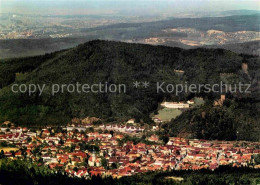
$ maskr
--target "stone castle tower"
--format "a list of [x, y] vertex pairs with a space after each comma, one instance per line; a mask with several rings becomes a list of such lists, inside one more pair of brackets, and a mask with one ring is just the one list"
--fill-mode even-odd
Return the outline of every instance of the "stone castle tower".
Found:
[[242, 63], [241, 67], [243, 71], [247, 74], [248, 74], [248, 64], [246, 63]]

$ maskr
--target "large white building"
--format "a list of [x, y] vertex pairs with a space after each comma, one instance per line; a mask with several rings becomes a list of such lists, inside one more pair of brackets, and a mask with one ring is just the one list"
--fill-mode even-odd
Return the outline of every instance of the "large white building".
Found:
[[165, 102], [161, 103], [161, 106], [168, 108], [189, 108], [189, 104], [188, 103], [178, 102]]

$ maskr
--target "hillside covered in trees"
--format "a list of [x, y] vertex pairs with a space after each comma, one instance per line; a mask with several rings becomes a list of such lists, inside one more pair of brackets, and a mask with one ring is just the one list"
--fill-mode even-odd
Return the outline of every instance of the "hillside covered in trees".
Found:
[[[4, 60], [0, 60], [0, 122], [8, 120], [21, 125], [58, 125], [65, 124], [75, 117], [82, 118], [88, 116], [93, 116], [105, 119], [110, 118], [134, 118], [138, 121], [151, 122], [149, 115], [158, 108], [158, 104], [164, 100], [175, 101], [187, 100], [197, 96], [203, 97], [211, 105], [214, 100], [219, 97], [220, 93], [181, 93], [177, 95], [173, 93], [157, 92], [156, 83], [177, 84], [210, 84], [219, 83], [222, 79], [221, 74], [233, 74], [232, 82], [252, 83], [250, 94], [233, 94], [228, 102], [222, 107], [202, 107], [185, 112], [170, 124], [177, 126], [177, 129], [170, 128], [172, 135], [183, 131], [183, 126], [189, 132], [193, 133], [201, 138], [220, 139], [243, 139], [258, 140], [256, 137], [246, 136], [237, 137], [235, 133], [246, 128], [256, 136], [259, 132], [259, 100], [258, 85], [260, 65], [259, 58], [252, 56], [240, 55], [221, 49], [197, 49], [185, 50], [177, 48], [105, 41], [96, 40], [78, 46], [74, 48], [42, 56]], [[61, 92], [52, 96], [50, 90], [53, 84], [94, 84], [99, 82], [110, 84], [126, 84], [126, 93], [77, 93]], [[41, 95], [38, 91], [30, 95], [26, 93], [14, 93], [10, 90], [13, 84], [33, 84], [46, 85], [45, 89]], [[217, 129], [213, 131], [221, 131], [225, 124], [229, 124], [232, 135], [214, 135], [205, 131], [205, 125], [213, 122]], [[149, 88], [136, 88], [132, 85], [134, 81], [145, 82], [150, 82]], [[248, 71], [243, 71], [240, 66], [245, 62], [248, 66]], [[206, 117], [200, 118], [200, 114], [206, 110]], [[178, 74], [174, 70], [184, 70], [183, 74]], [[239, 103], [242, 99], [246, 103]], [[192, 123], [198, 126], [193, 127]], [[188, 126], [193, 128], [188, 130]]]
[[165, 131], [170, 130], [170, 135], [175, 136], [180, 136], [184, 134], [186, 137], [202, 139], [219, 140], [241, 140], [260, 141], [260, 129], [259, 125], [260, 121], [259, 110], [259, 103], [257, 104], [254, 99], [248, 98], [235, 98], [233, 99], [227, 99], [222, 107], [213, 107], [210, 103], [194, 109], [189, 110], [170, 122], [170, 124], [165, 124]]

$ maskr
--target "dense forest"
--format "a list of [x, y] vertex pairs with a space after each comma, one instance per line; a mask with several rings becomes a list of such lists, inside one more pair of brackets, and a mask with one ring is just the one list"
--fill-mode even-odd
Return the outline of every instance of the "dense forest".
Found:
[[184, 134], [188, 137], [201, 139], [220, 140], [224, 139], [227, 140], [241, 140], [260, 141], [260, 129], [259, 124], [260, 120], [260, 116], [257, 105], [252, 99], [248, 98], [235, 98], [233, 99], [227, 99], [222, 107], [213, 107], [209, 104], [185, 112], [174, 120], [172, 120], [170, 124], [165, 124], [165, 129], [170, 131], [170, 135], [177, 136]]
[[260, 180], [259, 173], [260, 173], [259, 169], [245, 168], [234, 168], [227, 166], [222, 166], [214, 171], [207, 170], [191, 171], [170, 171], [162, 172], [158, 171], [154, 172], [150, 172], [143, 174], [138, 174], [133, 176], [127, 177], [123, 177], [119, 179], [114, 179], [110, 176], [102, 178], [98, 176], [94, 176], [90, 179], [87, 180], [83, 178], [72, 178], [60, 172], [54, 173], [48, 168], [44, 166], [38, 166], [27, 161], [0, 159], [0, 183], [3, 185], [58, 185], [62, 184], [63, 185], [96, 185], [96, 184], [100, 185], [105, 184], [114, 185], [151, 185], [168, 184], [175, 185], [173, 184], [184, 185], [217, 185], [215, 184], [229, 185], [233, 184], [236, 185], [240, 185], [259, 184]]
[[[158, 104], [164, 100], [175, 101], [187, 100], [197, 96], [202, 97], [206, 100], [208, 107], [201, 107], [185, 112], [170, 124], [177, 125], [177, 129], [170, 128], [172, 135], [183, 131], [182, 127], [192, 128], [186, 132], [191, 132], [199, 138], [218, 139], [241, 139], [258, 140], [259, 130], [259, 95], [258, 86], [260, 65], [259, 58], [247, 55], [240, 55], [221, 49], [204, 49], [200, 48], [188, 50], [162, 46], [155, 46], [95, 40], [81, 45], [75, 48], [41, 56], [4, 60], [0, 60], [0, 117], [0, 122], [8, 120], [21, 125], [60, 125], [66, 123], [75, 117], [82, 118], [88, 116], [93, 116], [103, 118], [134, 118], [138, 121], [151, 123], [150, 113], [158, 109]], [[229, 100], [221, 107], [216, 108], [212, 106], [212, 102], [220, 97], [220, 93], [193, 93], [185, 92], [178, 94], [161, 92], [157, 93], [156, 82], [171, 84], [210, 84], [219, 83], [224, 78], [220, 74], [232, 74], [231, 82], [251, 83], [251, 94], [234, 94], [227, 96]], [[61, 92], [52, 96], [50, 90], [53, 84], [93, 84], [98, 82], [110, 84], [125, 84], [127, 88], [126, 93], [77, 93]], [[47, 84], [40, 97], [39, 90], [33, 94], [23, 93], [13, 93], [10, 87], [14, 84]], [[136, 81], [150, 81], [150, 88], [136, 88], [132, 84]], [[218, 127], [214, 131], [223, 131], [222, 127], [229, 126], [225, 133], [218, 135], [209, 132], [213, 126]], [[240, 66], [245, 62], [248, 66], [248, 71], [243, 71]], [[184, 74], [178, 74], [174, 70], [183, 70]], [[206, 110], [205, 119], [199, 115]], [[235, 132], [242, 130], [238, 137]], [[210, 122], [215, 123], [205, 128]], [[228, 132], [233, 133], [228, 136]]]

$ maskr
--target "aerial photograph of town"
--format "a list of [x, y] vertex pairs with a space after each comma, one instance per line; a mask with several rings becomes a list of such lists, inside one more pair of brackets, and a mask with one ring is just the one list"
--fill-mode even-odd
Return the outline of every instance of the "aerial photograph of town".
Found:
[[260, 185], [260, 2], [256, 0], [73, 0], [0, 0], [0, 185]]

